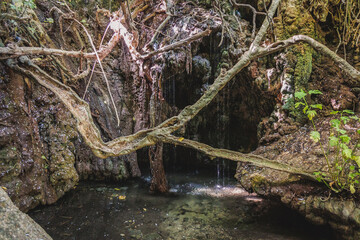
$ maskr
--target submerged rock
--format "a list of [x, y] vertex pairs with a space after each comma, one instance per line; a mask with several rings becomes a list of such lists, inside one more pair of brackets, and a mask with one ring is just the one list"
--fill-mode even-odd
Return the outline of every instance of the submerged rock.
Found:
[[18, 240], [51, 240], [52, 238], [34, 221], [26, 214], [21, 212], [13, 203], [5, 191], [0, 187], [0, 239], [3, 240], [17, 239]]

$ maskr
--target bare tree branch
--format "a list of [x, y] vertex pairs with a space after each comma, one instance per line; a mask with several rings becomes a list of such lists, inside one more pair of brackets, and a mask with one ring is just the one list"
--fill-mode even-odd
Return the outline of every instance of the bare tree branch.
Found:
[[208, 29], [204, 31], [196, 34], [187, 38], [174, 43], [166, 46], [157, 50], [151, 52], [147, 54], [142, 56], [143, 59], [147, 59], [157, 54], [171, 50], [188, 44], [203, 37], [210, 35], [211, 31], [212, 30]]
[[[45, 48], [37, 47], [13, 47], [15, 48], [7, 47], [0, 47], [0, 55], [9, 55], [12, 59], [14, 56], [33, 55], [55, 55], [59, 56], [80, 57], [91, 59], [96, 59], [96, 52], [89, 53], [85, 53], [81, 51], [69, 51], [58, 49]], [[177, 42], [164, 47], [157, 50], [144, 55], [140, 55], [140, 58], [147, 59], [157, 54], [177, 48], [183, 46], [210, 34], [211, 30], [208, 29], [204, 31]], [[101, 48], [97, 53], [101, 59], [105, 58], [119, 41], [123, 36], [119, 33], [115, 33], [110, 40], [107, 45]]]
[[84, 140], [98, 157], [107, 158], [105, 157], [124, 155], [132, 152], [143, 147], [155, 144], [147, 138], [147, 133], [154, 129], [140, 131], [132, 135], [124, 137], [120, 137], [114, 140], [104, 143], [99, 130], [94, 123], [90, 110], [89, 105], [76, 94], [72, 89], [53, 78], [36, 65], [32, 63], [30, 59], [23, 55], [20, 59], [21, 63], [25, 64], [35, 69], [37, 73], [34, 72], [22, 67], [19, 67], [13, 59], [9, 59], [7, 63], [9, 67], [36, 80], [40, 84], [55, 93], [61, 100], [77, 121], [77, 127]]
[[347, 61], [339, 56], [333, 51], [321, 43], [310, 37], [305, 35], [295, 35], [286, 40], [276, 42], [264, 48], [259, 48], [258, 56], [262, 56], [267, 55], [284, 49], [301, 42], [304, 42], [308, 44], [316, 50], [321, 53], [329, 57], [345, 72], [352, 78], [360, 81], [360, 71], [359, 71], [348, 63]]
[[298, 168], [288, 165], [274, 161], [268, 159], [257, 155], [251, 154], [245, 154], [231, 150], [214, 148], [205, 144], [196, 141], [180, 138], [170, 135], [156, 135], [154, 137], [163, 142], [195, 149], [209, 156], [214, 157], [228, 159], [233, 161], [249, 163], [259, 167], [263, 167], [290, 173], [304, 176], [309, 179], [316, 180], [316, 177], [312, 173], [304, 171]]
[[256, 29], [256, 16], [259, 15], [266, 15], [266, 13], [262, 12], [258, 12], [254, 7], [249, 4], [244, 4], [238, 3], [234, 0], [231, 1], [235, 6], [240, 7], [245, 7], [250, 8], [253, 13], [253, 17], [252, 22], [253, 25], [252, 36], [250, 37], [254, 38], [255, 37]]
[[[96, 52], [89, 53], [85, 53], [82, 51], [69, 51], [58, 49], [38, 47], [20, 47], [14, 46], [16, 47], [0, 47], [0, 55], [12, 55], [8, 58], [15, 56], [32, 55], [48, 55], [65, 56], [83, 58], [93, 59], [97, 59]], [[97, 52], [98, 56], [102, 59], [106, 57], [112, 50], [120, 40], [121, 36], [119, 32], [115, 32], [109, 41], [107, 45], [106, 45]]]
[[146, 45], [149, 46], [153, 47], [154, 44], [159, 34], [166, 25], [171, 18], [173, 16], [169, 15], [168, 15], [164, 21], [159, 25], [154, 34], [152, 38], [148, 44]]
[[[238, 62], [233, 68], [219, 76], [199, 100], [194, 104], [183, 109], [178, 116], [172, 117], [153, 129], [143, 130], [131, 135], [124, 137], [120, 137], [104, 144], [101, 138], [100, 133], [93, 121], [88, 104], [79, 97], [72, 89], [53, 78], [34, 64], [32, 63], [30, 59], [24, 56], [20, 58], [20, 62], [38, 70], [36, 74], [24, 68], [19, 67], [14, 60], [9, 59], [8, 64], [11, 68], [37, 80], [40, 84], [54, 92], [63, 102], [77, 120], [78, 124], [78, 129], [85, 141], [93, 150], [95, 154], [99, 157], [105, 158], [111, 156], [117, 156], [127, 154], [143, 147], [155, 144], [154, 140], [149, 138], [148, 133], [152, 132], [152, 137], [155, 134], [170, 134], [186, 124], [189, 121], [202, 109], [210, 103], [221, 89], [254, 58], [258, 57], [251, 47], [247, 52], [245, 52]], [[269, 24], [265, 18], [264, 24], [254, 41], [260, 41], [266, 33], [266, 29]], [[274, 0], [272, 6], [269, 11], [271, 18], [275, 12], [280, 0]], [[205, 32], [208, 34], [210, 30]]]
[[6, 13], [0, 13], [0, 19], [4, 18], [5, 19], [10, 19], [18, 21], [25, 22], [30, 20], [30, 17], [21, 17]]

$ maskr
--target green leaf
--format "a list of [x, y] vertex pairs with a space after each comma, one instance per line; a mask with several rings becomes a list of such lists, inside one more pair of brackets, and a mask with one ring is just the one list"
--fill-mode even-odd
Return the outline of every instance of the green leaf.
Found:
[[315, 104], [310, 106], [313, 108], [314, 108], [322, 110], [323, 106], [322, 104]]
[[356, 191], [352, 183], [350, 186], [350, 190], [351, 194], [354, 194]]
[[338, 144], [339, 140], [340, 139], [334, 136], [330, 136], [332, 137], [329, 137], [329, 145], [332, 147], [336, 146]]
[[31, 8], [31, 9], [35, 9], [36, 7], [36, 5], [33, 0], [25, 0], [24, 5]]
[[342, 142], [348, 144], [350, 142], [351, 138], [347, 135], [342, 135], [338, 138], [340, 138]]
[[360, 129], [359, 130], [358, 128], [357, 133], [360, 134]]
[[358, 119], [359, 121], [359, 117], [355, 116], [350, 116], [350, 118], [357, 121]]
[[314, 94], [323, 94], [321, 91], [317, 90], [311, 90], [307, 93], [311, 95]]
[[346, 130], [342, 129], [341, 129], [338, 127], [334, 127], [334, 128], [338, 133], [342, 134], [346, 134], [348, 132]]
[[343, 110], [343, 113], [345, 113], [353, 115], [355, 113], [351, 110]]
[[344, 149], [342, 152], [343, 156], [348, 159], [351, 158], [352, 152], [352, 150], [350, 149]]
[[306, 93], [301, 89], [300, 92], [295, 92], [295, 98], [302, 99], [308, 94]]
[[51, 23], [54, 23], [54, 19], [52, 18], [46, 18], [45, 22], [53, 24]]
[[345, 149], [349, 149], [349, 147], [344, 143], [340, 142], [339, 145], [340, 149], [345, 150]]
[[340, 117], [340, 120], [344, 122], [345, 125], [349, 120], [349, 117], [345, 116], [341, 116], [343, 117]]
[[316, 116], [316, 113], [317, 115], [316, 111], [312, 110], [308, 110], [310, 111], [307, 111], [307, 115], [310, 121], [311, 120]]
[[309, 107], [307, 106], [305, 106], [303, 110], [304, 115], [305, 114]]
[[342, 129], [337, 129], [337, 131], [341, 134], [346, 134], [348, 132], [346, 130]]
[[[360, 156], [354, 156], [351, 158], [355, 161], [359, 168], [360, 168]], [[359, 170], [360, 172], [360, 169]]]
[[330, 114], [335, 115], [339, 113], [339, 111], [334, 111], [330, 112]]
[[320, 133], [317, 131], [313, 131], [310, 133], [310, 137], [314, 142], [318, 142], [320, 139]]
[[297, 108], [301, 105], [306, 105], [302, 102], [298, 102], [295, 104], [295, 108]]
[[355, 165], [354, 167], [353, 165], [348, 168], [352, 171], [356, 170], [355, 169]]
[[332, 119], [330, 122], [331, 126], [337, 128], [339, 127], [341, 123], [339, 119]]

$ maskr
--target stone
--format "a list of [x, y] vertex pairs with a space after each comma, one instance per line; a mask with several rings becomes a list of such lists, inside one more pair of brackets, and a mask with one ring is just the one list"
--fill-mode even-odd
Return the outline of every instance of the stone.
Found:
[[5, 191], [0, 187], [0, 240], [9, 240], [13, 239], [22, 240], [51, 240], [52, 238], [33, 220], [26, 214], [20, 211], [13, 203]]

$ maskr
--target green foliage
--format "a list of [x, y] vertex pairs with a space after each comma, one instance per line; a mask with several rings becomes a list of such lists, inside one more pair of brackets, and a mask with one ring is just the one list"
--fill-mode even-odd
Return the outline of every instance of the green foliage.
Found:
[[318, 142], [320, 139], [320, 133], [316, 131], [312, 131], [310, 134], [310, 138], [315, 142]]
[[53, 18], [46, 18], [46, 20], [44, 22], [52, 24], [53, 22], [54, 24], [54, 22]]
[[[328, 149], [325, 151], [321, 141], [321, 135], [317, 130], [314, 121], [314, 117], [318, 114], [316, 113], [324, 108], [321, 104], [308, 104], [306, 97], [315, 94], [323, 94], [318, 90], [310, 90], [308, 93], [302, 90], [295, 93], [295, 97], [298, 101], [295, 105], [296, 108], [302, 108], [302, 111], [311, 122], [314, 128], [309, 137], [315, 142], [319, 143], [325, 157], [328, 169], [328, 172], [313, 172], [317, 180], [324, 183], [332, 190], [337, 193], [345, 190], [350, 191], [353, 195], [360, 187], [359, 183], [360, 179], [360, 156], [356, 155], [357, 150], [360, 148], [359, 140], [354, 143], [348, 133], [349, 129], [354, 129], [346, 126], [354, 122], [359, 122], [360, 120], [351, 110], [333, 111], [330, 114], [336, 117], [330, 121], [330, 128], [329, 137], [327, 141]], [[334, 158], [330, 159], [330, 153], [331, 149], [335, 154]], [[353, 132], [360, 135], [360, 128]]]
[[35, 4], [34, 0], [25, 0], [23, 1], [16, 1], [12, 3], [9, 5], [10, 9], [14, 10], [18, 15], [22, 16], [26, 10], [26, 9], [31, 8], [29, 9], [34, 9], [36, 8], [36, 4]]

